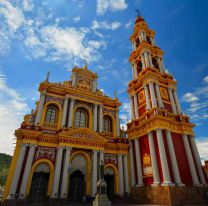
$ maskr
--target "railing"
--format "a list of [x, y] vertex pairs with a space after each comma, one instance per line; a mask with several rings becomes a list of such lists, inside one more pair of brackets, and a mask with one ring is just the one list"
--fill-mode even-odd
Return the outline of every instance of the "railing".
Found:
[[54, 129], [57, 129], [57, 123], [53, 123], [45, 122], [43, 123], [43, 127]]

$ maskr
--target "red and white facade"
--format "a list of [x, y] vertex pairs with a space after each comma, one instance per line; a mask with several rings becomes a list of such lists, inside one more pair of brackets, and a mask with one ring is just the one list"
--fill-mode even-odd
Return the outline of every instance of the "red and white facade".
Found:
[[149, 28], [144, 19], [140, 16], [135, 20], [134, 32], [130, 38], [133, 46], [133, 51], [131, 52], [129, 60], [132, 66], [132, 71], [133, 77], [129, 84], [128, 93], [129, 93], [131, 108], [131, 122], [129, 123], [127, 132], [129, 137], [130, 148], [131, 187], [147, 185], [158, 186], [207, 186], [207, 181], [201, 163], [194, 137], [193, 129], [194, 125], [189, 122], [189, 117], [181, 113], [181, 107], [178, 98], [176, 88], [176, 82], [172, 75], [166, 70], [163, 60], [163, 52], [156, 44], [154, 38], [155, 32]]

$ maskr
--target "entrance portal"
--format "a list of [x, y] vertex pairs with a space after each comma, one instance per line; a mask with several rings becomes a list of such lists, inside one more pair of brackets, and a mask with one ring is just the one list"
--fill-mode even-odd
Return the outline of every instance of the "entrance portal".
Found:
[[47, 192], [49, 180], [50, 173], [50, 169], [48, 165], [44, 163], [42, 163], [38, 165], [33, 174], [30, 190], [28, 199], [28, 203], [45, 203], [48, 201]]
[[85, 175], [79, 170], [77, 170], [73, 172], [70, 176], [70, 191], [69, 196], [70, 200], [75, 201], [81, 201], [83, 196], [84, 196], [85, 192]]
[[107, 184], [107, 194], [109, 199], [112, 199], [114, 194], [115, 188], [114, 189], [115, 185], [114, 186], [115, 179], [113, 178], [115, 178], [113, 169], [112, 168], [109, 168], [105, 169], [104, 181], [105, 180]]

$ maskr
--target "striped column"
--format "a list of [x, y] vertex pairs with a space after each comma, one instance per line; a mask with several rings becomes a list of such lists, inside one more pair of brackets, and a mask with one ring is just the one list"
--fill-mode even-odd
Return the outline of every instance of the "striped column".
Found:
[[123, 163], [122, 156], [120, 153], [118, 156], [118, 163], [119, 177], [119, 195], [123, 196], [124, 190], [124, 180], [123, 167]]
[[168, 91], [171, 104], [172, 110], [174, 114], [177, 114], [176, 107], [173, 97], [172, 90], [172, 88], [168, 88]]
[[61, 185], [61, 198], [67, 198], [67, 191], [68, 187], [67, 189], [68, 184], [69, 172], [68, 172], [70, 160], [70, 156], [72, 148], [70, 147], [66, 147], [64, 162], [63, 169], [63, 173]]
[[39, 102], [36, 116], [35, 120], [35, 124], [39, 124], [41, 120], [42, 112], [43, 112], [44, 104], [46, 97], [46, 90], [42, 91], [41, 93]]
[[135, 145], [136, 159], [137, 176], [137, 182], [138, 182], [137, 186], [143, 186], [143, 183], [142, 170], [141, 158], [140, 151], [139, 140], [137, 139], [133, 140], [135, 141]]
[[153, 174], [153, 178], [154, 182], [153, 182], [152, 186], [158, 186], [160, 183], [160, 179], [158, 169], [156, 154], [155, 149], [154, 141], [152, 132], [149, 132], [148, 134], [148, 138], [150, 150], [151, 161], [152, 165]]
[[133, 150], [133, 145], [131, 139], [130, 141], [130, 147], [129, 151], [130, 157], [130, 164], [131, 178], [131, 185], [132, 187], [135, 186], [136, 182], [135, 181], [135, 172], [134, 161], [133, 157], [134, 159]]
[[150, 99], [149, 96], [148, 85], [145, 84], [144, 87], [145, 95], [146, 105], [146, 109], [149, 110], [151, 109]]
[[187, 157], [190, 171], [193, 183], [193, 185], [198, 186], [200, 186], [200, 182], [199, 181], [197, 172], [195, 166], [191, 150], [188, 139], [188, 136], [184, 134], [182, 138], [183, 138], [183, 140], [184, 144]]
[[52, 193], [51, 197], [54, 198], [58, 198], [59, 183], [60, 179], [60, 174], [62, 161], [63, 151], [63, 147], [58, 147], [58, 150], [56, 156], [55, 171], [54, 175], [54, 179]]
[[62, 127], [65, 127], [66, 125], [66, 119], [67, 113], [68, 103], [69, 97], [67, 96], [65, 96], [63, 108], [62, 122]]
[[200, 158], [196, 144], [195, 140], [193, 136], [191, 136], [190, 139], [190, 144], [193, 151], [193, 153], [196, 164], [199, 175], [200, 181], [202, 184], [206, 186], [207, 185], [205, 179], [204, 174], [202, 168], [202, 166]]
[[27, 145], [26, 144], [22, 144], [20, 147], [19, 157], [18, 158], [16, 163], [16, 167], [13, 175], [11, 184], [9, 193], [9, 197], [10, 199], [14, 199], [16, 194], [17, 187], [20, 175], [21, 169], [22, 169], [23, 161], [25, 156], [26, 150]]
[[179, 171], [176, 157], [174, 148], [172, 139], [171, 132], [167, 130], [166, 131], [166, 135], [168, 146], [169, 151], [170, 155], [171, 163], [174, 177], [175, 183], [179, 186], [184, 186], [184, 185], [181, 181], [181, 179]]
[[26, 197], [27, 183], [28, 185], [29, 174], [31, 173], [31, 169], [33, 161], [35, 151], [35, 147], [37, 146], [33, 145], [30, 145], [29, 147], [29, 151], [26, 164], [25, 167], [24, 173], [20, 189], [20, 199], [25, 199]]

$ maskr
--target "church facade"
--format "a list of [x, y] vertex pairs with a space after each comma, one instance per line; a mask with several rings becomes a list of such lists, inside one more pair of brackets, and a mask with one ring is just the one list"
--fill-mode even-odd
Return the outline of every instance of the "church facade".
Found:
[[28, 199], [29, 202], [44, 201], [49, 197], [52, 199], [60, 198], [62, 199], [69, 198], [73, 200], [80, 200], [85, 195], [94, 197], [96, 193], [96, 185], [98, 178], [98, 166], [102, 160], [105, 164], [105, 177], [108, 184], [108, 192], [109, 196], [116, 194], [122, 194], [129, 191], [128, 150], [129, 147], [127, 138], [121, 137], [119, 118], [119, 106], [121, 105], [117, 98], [111, 98], [103, 94], [103, 92], [97, 89], [97, 75], [89, 70], [86, 67], [80, 68], [75, 67], [72, 71], [71, 81], [65, 81], [61, 83], [51, 83], [47, 80], [41, 83], [39, 87], [40, 97], [35, 110], [30, 114], [25, 116], [20, 128], [14, 132], [17, 139], [16, 147], [8, 177], [4, 198], [16, 199], [23, 200]]
[[[62, 200], [81, 200], [84, 195], [94, 197], [96, 193], [96, 185], [98, 178], [98, 167], [100, 163], [104, 163], [104, 176], [107, 183], [107, 193], [110, 199], [115, 194], [122, 196], [129, 193], [133, 194], [134, 200], [159, 204], [169, 204], [172, 200], [171, 193], [181, 204], [188, 189], [192, 188], [189, 197], [201, 197], [207, 185], [207, 179], [204, 174], [197, 148], [195, 143], [193, 129], [194, 125], [190, 122], [189, 117], [182, 113], [176, 90], [176, 80], [167, 71], [163, 62], [163, 52], [156, 44], [154, 38], [155, 32], [150, 29], [142, 17], [138, 16], [135, 21], [134, 32], [130, 38], [133, 48], [129, 60], [132, 67], [132, 79], [129, 83], [128, 90], [131, 107], [131, 120], [127, 125], [127, 132], [120, 129], [119, 114], [120, 103], [117, 98], [110, 98], [97, 88], [98, 75], [90, 70], [85, 66], [81, 68], [75, 67], [72, 71], [71, 80], [58, 83], [52, 83], [47, 79], [39, 85], [40, 98], [31, 114], [26, 115], [19, 129], [14, 132], [17, 139], [16, 146], [9, 173], [4, 194], [3, 201], [11, 205], [16, 202], [25, 202], [32, 203]], [[167, 191], [170, 195], [167, 199]]]

